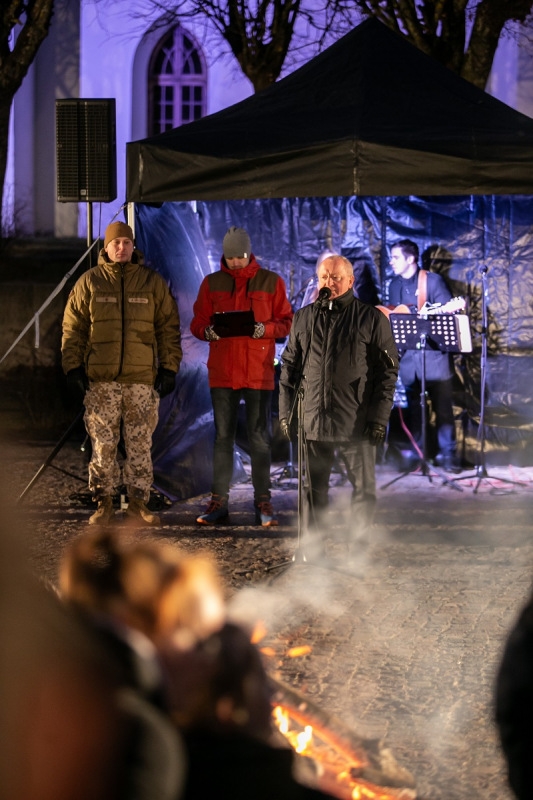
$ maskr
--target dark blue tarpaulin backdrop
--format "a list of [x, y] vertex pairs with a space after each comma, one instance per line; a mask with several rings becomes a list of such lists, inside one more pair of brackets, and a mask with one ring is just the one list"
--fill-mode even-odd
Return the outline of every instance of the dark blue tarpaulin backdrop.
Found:
[[135, 204], [136, 243], [150, 265], [165, 275], [177, 300], [182, 324], [184, 359], [174, 394], [163, 400], [153, 450], [156, 486], [175, 500], [210, 491], [213, 424], [205, 364], [208, 346], [191, 337], [189, 330], [193, 304], [203, 275], [218, 268], [223, 236], [230, 224], [245, 227], [251, 235], [253, 253], [262, 265], [279, 273], [284, 278], [293, 307], [300, 307], [320, 255], [327, 250], [343, 253], [355, 264], [357, 293], [366, 301], [387, 303], [389, 245], [396, 239], [409, 237], [419, 244], [422, 265], [445, 276], [454, 295], [466, 298], [473, 337], [474, 352], [456, 356], [456, 405], [459, 448], [467, 461], [476, 465], [479, 448], [480, 375], [482, 267], [487, 269], [485, 282], [488, 311], [488, 352], [485, 433], [487, 463], [533, 464], [533, 284], [533, 198], [528, 196], [490, 196], [446, 197], [339, 197], [187, 202], [170, 202], [155, 206]]

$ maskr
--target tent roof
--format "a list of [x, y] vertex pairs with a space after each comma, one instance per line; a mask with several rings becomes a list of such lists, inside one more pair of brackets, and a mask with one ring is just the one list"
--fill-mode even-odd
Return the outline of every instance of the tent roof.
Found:
[[533, 120], [519, 113], [459, 77], [376, 20], [368, 19], [305, 65], [262, 92], [217, 113], [159, 135], [127, 144], [127, 200], [138, 202], [320, 196], [382, 195], [533, 194]]

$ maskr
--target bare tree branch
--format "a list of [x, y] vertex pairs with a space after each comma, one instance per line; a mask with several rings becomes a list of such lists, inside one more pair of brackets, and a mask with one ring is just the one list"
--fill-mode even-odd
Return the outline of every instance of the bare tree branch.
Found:
[[498, 44], [504, 32], [514, 22], [526, 27], [532, 22], [533, 0], [333, 0], [338, 13], [346, 18], [358, 11], [364, 16], [377, 18], [393, 30], [403, 35], [414, 45], [478, 87], [485, 88], [489, 77]]
[[[366, 17], [376, 18], [455, 72], [483, 89], [488, 79], [498, 43], [514, 22], [522, 33], [532, 30], [533, 0], [173, 0], [130, 0], [124, 32], [109, 31], [110, 36], [132, 36], [132, 21], [138, 23], [138, 31], [144, 34], [150, 28], [168, 30], [173, 24], [194, 22], [195, 35], [200, 30], [212, 62], [221, 57], [230, 57], [258, 92], [278, 79], [282, 72], [308, 59]], [[5, 175], [10, 110], [13, 99], [50, 28], [55, 0], [2, 0], [0, 11], [0, 199]], [[91, 0], [105, 11], [115, 7], [115, 0]]]

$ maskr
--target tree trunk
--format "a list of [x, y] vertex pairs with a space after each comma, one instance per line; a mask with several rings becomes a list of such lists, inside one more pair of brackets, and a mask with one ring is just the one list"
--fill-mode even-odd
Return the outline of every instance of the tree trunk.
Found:
[[3, 191], [6, 173], [7, 162], [10, 114], [11, 106], [11, 97], [8, 97], [0, 95], [0, 238], [3, 238], [5, 229], [3, 217]]
[[10, 112], [13, 99], [34, 60], [40, 46], [48, 33], [54, 9], [54, 0], [26, 0], [25, 4], [18, 0], [3, 0], [0, 13], [0, 238], [4, 234], [3, 215], [3, 191], [6, 174], [8, 146]]
[[504, 3], [499, 0], [481, 0], [477, 8], [474, 23], [460, 73], [462, 77], [482, 89], [486, 86], [491, 70], [496, 50], [505, 24], [512, 20], [523, 24], [533, 8], [533, 0], [508, 0]]

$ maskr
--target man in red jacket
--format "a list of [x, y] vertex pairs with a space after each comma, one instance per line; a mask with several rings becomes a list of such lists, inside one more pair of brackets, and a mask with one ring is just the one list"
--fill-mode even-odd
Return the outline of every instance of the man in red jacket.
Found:
[[[220, 270], [205, 277], [201, 285], [193, 309], [194, 315], [190, 326], [193, 336], [210, 343], [207, 366], [214, 416], [215, 432], [212, 497], [205, 512], [196, 519], [199, 524], [211, 524], [227, 520], [229, 489], [233, 471], [234, 449], [240, 399], [245, 403], [247, 435], [250, 452], [256, 523], [266, 527], [277, 525], [271, 503], [270, 482], [271, 451], [270, 434], [271, 395], [274, 385], [275, 339], [288, 336], [293, 314], [287, 295], [284, 281], [272, 271], [261, 268], [251, 251], [250, 238], [244, 229], [232, 226], [225, 235]], [[226, 322], [227, 317], [214, 316], [228, 312], [246, 312], [241, 319], [230, 318], [233, 326]]]

